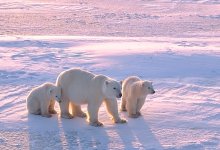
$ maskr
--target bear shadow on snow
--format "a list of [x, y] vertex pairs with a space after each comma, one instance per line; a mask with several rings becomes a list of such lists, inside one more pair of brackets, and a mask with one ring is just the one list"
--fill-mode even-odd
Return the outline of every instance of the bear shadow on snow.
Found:
[[54, 115], [50, 118], [46, 118], [39, 115], [28, 114], [27, 119], [27, 129], [29, 144], [29, 149], [44, 149], [45, 147], [49, 147], [59, 149], [63, 149], [63, 147], [60, 136], [59, 129], [59, 119], [56, 113], [55, 115]]
[[66, 140], [67, 147], [70, 149], [76, 147], [80, 147], [83, 149], [89, 148], [100, 149], [115, 148], [119, 146], [125, 149], [137, 148], [152, 149], [159, 149], [157, 150], [163, 149], [159, 141], [152, 131], [148, 124], [146, 120], [142, 117], [136, 119], [128, 118], [128, 124], [122, 124], [124, 125], [117, 124], [105, 125], [100, 128], [89, 126], [87, 121], [77, 117], [71, 120], [65, 119], [61, 119], [61, 129]]
[[[106, 149], [107, 148], [107, 144], [109, 140], [109, 138], [106, 132], [104, 127], [99, 128], [91, 126], [88, 123], [85, 119], [80, 118], [76, 117], [76, 118], [68, 120], [69, 119], [61, 119], [61, 124], [60, 131], [63, 132], [63, 135], [66, 142], [67, 148], [70, 149], [77, 148], [86, 149], [91, 148], [89, 149], [95, 148], [93, 149], [99, 148], [103, 148], [103, 145]], [[74, 127], [75, 125], [75, 129]]]
[[[149, 125], [146, 120], [142, 116], [136, 119], [128, 118], [128, 123], [123, 125], [117, 124], [104, 124], [104, 126], [100, 128], [94, 127], [89, 125], [85, 118], [76, 117], [72, 119], [65, 119], [55, 115], [51, 118], [47, 118], [30, 114], [28, 116], [28, 126], [29, 142], [30, 148], [41, 148], [48, 147], [61, 149], [65, 148], [70, 149], [79, 148], [85, 149], [89, 148], [93, 149], [113, 148], [118, 145], [126, 149], [136, 148], [153, 149], [163, 149], [160, 143], [152, 131]], [[124, 117], [127, 114], [122, 113]]]
[[125, 126], [121, 126], [118, 128], [116, 128], [116, 132], [118, 133], [121, 138], [123, 142], [125, 147], [124, 147], [125, 149], [134, 148], [153, 149], [155, 149], [162, 150], [163, 148], [160, 143], [156, 136], [155, 136], [147, 122], [143, 117], [140, 117], [136, 119], [130, 118], [128, 118], [128, 124]]

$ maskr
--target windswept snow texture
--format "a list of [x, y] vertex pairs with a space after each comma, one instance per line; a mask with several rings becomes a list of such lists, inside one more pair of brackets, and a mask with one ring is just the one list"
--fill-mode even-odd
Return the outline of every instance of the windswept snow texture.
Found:
[[[0, 42], [0, 84], [0, 145], [1, 149], [11, 148], [18, 149], [145, 149], [193, 149], [220, 149], [220, 104], [219, 100], [220, 96], [220, 65], [219, 38], [209, 39], [187, 38], [183, 39], [169, 38], [143, 38], [69, 37], [6, 37], [2, 36]], [[58, 115], [54, 115], [50, 119], [27, 114], [25, 99], [29, 91], [35, 86], [47, 81], [55, 82], [57, 75], [62, 71], [74, 67], [78, 67], [88, 70], [97, 74], [105, 74], [118, 80], [122, 80], [128, 76], [133, 75], [137, 75], [144, 79], [153, 80], [156, 94], [147, 97], [146, 102], [142, 110], [142, 117], [135, 119], [128, 118], [126, 113], [120, 112], [120, 115], [128, 120], [128, 124], [113, 124], [106, 111], [104, 106], [101, 107], [99, 115], [100, 121], [104, 123], [104, 127], [100, 128], [92, 127], [88, 125], [85, 119], [79, 118], [75, 118], [71, 120], [61, 119]], [[55, 108], [59, 111], [57, 103]], [[86, 111], [86, 105], [82, 108]]]
[[13, 35], [76, 35], [99, 36], [137, 36], [141, 37], [146, 36], [161, 36], [184, 37], [196, 37], [205, 36], [212, 37], [220, 34], [220, 0], [6, 0], [0, 0], [0, 34]]
[[[220, 1], [216, 0], [81, 0], [0, 0], [0, 149], [52, 149], [83, 149], [99, 150], [110, 149], [122, 149], [131, 150], [135, 149], [148, 150], [220, 150]], [[25, 98], [32, 88], [46, 82], [55, 82], [58, 75], [61, 71], [75, 67], [79, 67], [97, 74], [104, 74], [120, 81], [131, 75], [136, 75], [144, 79], [152, 80], [156, 93], [147, 97], [145, 104], [141, 110], [142, 116], [137, 119], [129, 119], [126, 113], [120, 112], [121, 117], [127, 119], [128, 124], [113, 124], [107, 113], [104, 104], [100, 109], [99, 118], [105, 127], [98, 128], [89, 126], [85, 119], [79, 118], [68, 120], [59, 118], [59, 105], [55, 106], [58, 113], [51, 118], [46, 118], [39, 116], [27, 114]], [[82, 110], [87, 111], [86, 104]], [[122, 101], [118, 100], [118, 105]]]

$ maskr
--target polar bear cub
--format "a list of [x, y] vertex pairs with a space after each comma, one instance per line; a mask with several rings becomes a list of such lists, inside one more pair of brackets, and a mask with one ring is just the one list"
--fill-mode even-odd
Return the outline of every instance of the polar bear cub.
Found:
[[133, 76], [126, 78], [122, 83], [122, 97], [121, 110], [124, 111], [128, 111], [128, 116], [132, 118], [136, 118], [140, 116], [141, 115], [140, 110], [142, 107], [148, 94], [154, 94], [155, 92], [155, 91], [152, 85], [152, 82], [144, 80], [142, 80], [139, 78], [135, 76]]
[[50, 114], [54, 114], [58, 113], [54, 110], [55, 101], [56, 101], [60, 103], [61, 91], [60, 87], [58, 87], [51, 83], [45, 83], [33, 89], [29, 94], [26, 101], [27, 103], [27, 108], [29, 113], [37, 115], [40, 115], [44, 117], [49, 117], [53, 116]]
[[[81, 109], [81, 104], [87, 104], [88, 118], [89, 124], [93, 126], [100, 126], [104, 125], [98, 120], [98, 112], [100, 107], [103, 102], [106, 104], [107, 110], [112, 117], [115, 123], [125, 123], [126, 121], [120, 118], [118, 112], [117, 98], [119, 98], [122, 96], [121, 91], [121, 87], [120, 83], [106, 76], [102, 75], [96, 75], [90, 72], [85, 71], [80, 69], [71, 69], [63, 72], [58, 76], [56, 84], [62, 89], [61, 101], [60, 105], [61, 113], [61, 117], [65, 118], [70, 119], [76, 116], [84, 117], [85, 116]], [[70, 113], [69, 106], [72, 106], [72, 114]]]

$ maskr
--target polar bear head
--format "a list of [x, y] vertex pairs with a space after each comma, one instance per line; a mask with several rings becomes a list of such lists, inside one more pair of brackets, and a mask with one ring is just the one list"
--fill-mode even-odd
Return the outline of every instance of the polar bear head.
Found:
[[154, 94], [155, 92], [154, 88], [153, 87], [152, 82], [150, 81], [144, 80], [146, 81], [141, 81], [141, 89], [143, 93], [148, 94]]
[[103, 89], [103, 93], [106, 99], [110, 99], [121, 98], [122, 95], [121, 90], [121, 84], [118, 82], [112, 79], [106, 79], [104, 82]]
[[50, 99], [54, 99], [56, 101], [60, 103], [61, 101], [61, 88], [56, 86], [51, 86], [53, 87], [50, 87], [49, 91]]

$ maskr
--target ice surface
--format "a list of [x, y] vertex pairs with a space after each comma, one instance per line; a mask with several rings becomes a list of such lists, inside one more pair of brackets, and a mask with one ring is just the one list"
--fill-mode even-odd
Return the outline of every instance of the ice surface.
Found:
[[[206, 39], [188, 39], [164, 38], [156, 39], [140, 38], [88, 37], [50, 37], [20, 36], [4, 38], [0, 43], [1, 55], [0, 81], [0, 111], [0, 123], [1, 131], [0, 146], [3, 148], [9, 147], [17, 149], [41, 149], [46, 147], [49, 149], [72, 149], [76, 148], [85, 149], [175, 149], [219, 149], [220, 131], [219, 127], [220, 121], [219, 115], [220, 109], [219, 99], [220, 95], [220, 69], [220, 55], [218, 50], [219, 45], [212, 41], [219, 41], [218, 38], [212, 40]], [[25, 99], [29, 91], [35, 86], [47, 81], [55, 82], [57, 75], [62, 71], [73, 67], [79, 67], [98, 74], [105, 74], [119, 80], [121, 80], [130, 75], [137, 75], [145, 79], [153, 80], [156, 91], [156, 94], [148, 97], [142, 111], [143, 117], [136, 119], [128, 119], [126, 113], [120, 113], [120, 115], [128, 120], [128, 124], [122, 125], [113, 124], [109, 117], [107, 117], [105, 107], [101, 107], [99, 117], [104, 124], [103, 128], [90, 127], [87, 123], [85, 119], [75, 118], [71, 120], [60, 119], [58, 115], [55, 115], [50, 119], [27, 114]], [[196, 43], [191, 46], [185, 43]], [[86, 111], [86, 105], [82, 108]], [[55, 109], [59, 110], [58, 104]]]
[[200, 36], [211, 37], [216, 36], [220, 34], [220, 22], [219, 18], [220, 12], [220, 4], [219, 0], [139, 0], [76, 0], [36, 0], [10, 0], [8, 1], [0, 0], [0, 34], [11, 35], [77, 35], [100, 36], [135, 36], [144, 37], [148, 36], [153, 37], [163, 36], [182, 37], [202, 37]]
[[[129, 149], [158, 150], [162, 149], [173, 150], [177, 149], [186, 150], [220, 149], [220, 25], [220, 4], [218, 0], [153, 0], [149, 1], [143, 0], [113, 0], [109, 1], [105, 0], [85, 1], [75, 0], [77, 1], [65, 0], [60, 1], [44, 0], [35, 1], [31, 0], [11, 0], [7, 1], [0, 0], [0, 149], [7, 149]], [[156, 91], [155, 95], [148, 96], [142, 110], [142, 117], [135, 119], [128, 118], [126, 113], [120, 111], [120, 116], [128, 120], [127, 124], [113, 124], [106, 111], [105, 106], [100, 107], [99, 118], [104, 125], [101, 129], [89, 126], [85, 119], [75, 118], [70, 120], [62, 119], [57, 115], [47, 118], [27, 114], [25, 99], [28, 93], [33, 87], [48, 81], [55, 82], [57, 75], [62, 71], [74, 67], [79, 67], [98, 74], [105, 74], [120, 81], [130, 75], [137, 75], [144, 79], [152, 80]], [[55, 108], [59, 111], [58, 103]], [[85, 105], [82, 110], [87, 111]]]

